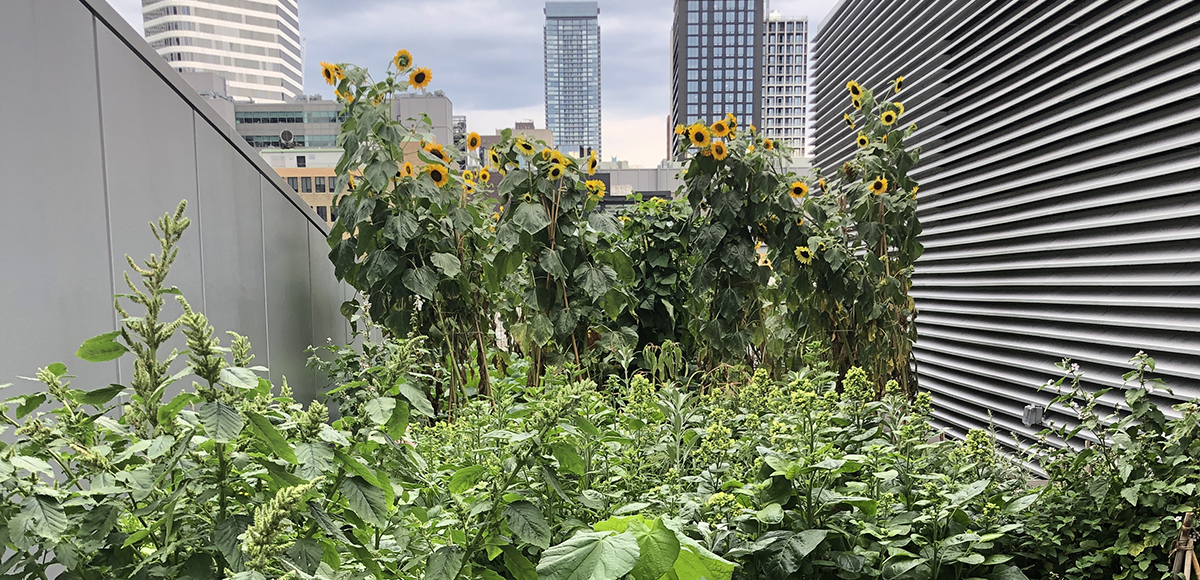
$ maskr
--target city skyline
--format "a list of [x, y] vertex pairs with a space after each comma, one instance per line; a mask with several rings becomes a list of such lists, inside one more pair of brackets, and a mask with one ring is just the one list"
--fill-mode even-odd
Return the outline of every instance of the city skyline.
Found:
[[[332, 98], [332, 91], [320, 81], [318, 61], [353, 62], [381, 71], [397, 48], [407, 47], [418, 61], [434, 69], [433, 87], [444, 91], [454, 103], [455, 114], [467, 115], [469, 128], [486, 135], [524, 118], [544, 123], [544, 93], [542, 51], [543, 0], [464, 0], [450, 4], [434, 0], [408, 0], [401, 2], [377, 0], [300, 0], [301, 36], [307, 41], [304, 67], [305, 93]], [[599, 23], [604, 32], [602, 45], [604, 108], [603, 126], [605, 159], [615, 156], [636, 165], [656, 167], [666, 151], [665, 126], [670, 107], [670, 79], [669, 44], [673, 3], [630, 0], [601, 0]], [[812, 35], [837, 0], [772, 0], [768, 7], [790, 17], [808, 16]], [[109, 0], [135, 29], [141, 31], [141, 0]]]

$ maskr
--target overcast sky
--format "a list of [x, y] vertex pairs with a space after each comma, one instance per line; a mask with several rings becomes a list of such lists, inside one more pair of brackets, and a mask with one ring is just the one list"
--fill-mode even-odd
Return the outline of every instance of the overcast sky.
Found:
[[[332, 97], [332, 90], [321, 80], [318, 61], [347, 62], [381, 71], [398, 48], [409, 48], [417, 64], [433, 70], [432, 89], [442, 89], [453, 102], [455, 114], [467, 115], [469, 129], [487, 134], [521, 119], [533, 119], [537, 127], [544, 127], [542, 28], [544, 21], [543, 0], [300, 0], [301, 35], [306, 41], [304, 92]], [[603, 157], [628, 160], [635, 165], [656, 166], [666, 153], [666, 119], [669, 109], [669, 40], [673, 1], [669, 0], [600, 0]], [[808, 16], [813, 33], [838, 0], [769, 0], [770, 8], [790, 17]], [[138, 31], [142, 31], [141, 0], [108, 0]]]

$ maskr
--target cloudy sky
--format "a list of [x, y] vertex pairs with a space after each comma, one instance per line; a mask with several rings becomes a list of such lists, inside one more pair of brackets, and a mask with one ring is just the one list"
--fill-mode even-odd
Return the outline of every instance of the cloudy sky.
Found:
[[[301, 34], [306, 40], [304, 92], [332, 97], [332, 90], [321, 81], [318, 61], [347, 62], [381, 71], [398, 48], [409, 48], [418, 64], [433, 68], [433, 89], [442, 89], [453, 102], [455, 114], [467, 115], [469, 129], [487, 134], [521, 119], [533, 119], [539, 128], [544, 126], [542, 30], [544, 1], [540, 0], [300, 0]], [[616, 157], [641, 166], [656, 166], [666, 153], [666, 119], [669, 109], [669, 39], [673, 2], [669, 0], [601, 0], [603, 158]], [[769, 0], [770, 7], [788, 16], [808, 16], [813, 32], [838, 0]], [[142, 31], [141, 0], [108, 0], [138, 31]]]

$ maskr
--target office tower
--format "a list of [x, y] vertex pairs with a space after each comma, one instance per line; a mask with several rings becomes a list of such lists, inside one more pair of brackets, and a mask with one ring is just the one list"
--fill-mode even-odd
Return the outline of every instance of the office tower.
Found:
[[779, 12], [771, 11], [765, 24], [763, 52], [763, 99], [760, 128], [764, 135], [791, 148], [795, 157], [807, 155], [806, 147], [808, 56], [808, 26], [807, 17], [795, 18], [784, 18]]
[[546, 127], [555, 135], [560, 151], [577, 153], [581, 148], [599, 151], [601, 147], [601, 85], [599, 9], [597, 2], [547, 2], [545, 6], [544, 49]]
[[144, 37], [155, 50], [180, 72], [211, 72], [226, 79], [229, 95], [235, 99], [280, 102], [303, 94], [302, 69], [297, 0], [262, 0], [215, 3], [209, 0], [172, 0], [171, 2], [143, 1]]
[[672, 30], [672, 125], [701, 120], [709, 124], [727, 113], [735, 113], [743, 126], [758, 122], [761, 108], [762, 82], [762, 52], [764, 13], [764, 0], [675, 0], [674, 24]]

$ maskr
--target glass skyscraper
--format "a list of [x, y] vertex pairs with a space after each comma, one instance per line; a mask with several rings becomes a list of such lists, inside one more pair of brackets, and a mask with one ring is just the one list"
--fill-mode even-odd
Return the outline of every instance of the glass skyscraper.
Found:
[[672, 39], [672, 85], [671, 124], [689, 124], [695, 121], [713, 122], [729, 113], [736, 115], [742, 127], [758, 122], [761, 107], [764, 0], [675, 0]]
[[581, 147], [599, 152], [601, 148], [601, 83], [599, 10], [597, 2], [547, 2], [545, 6], [544, 51], [546, 125], [552, 131], [558, 150], [578, 153]]
[[807, 155], [806, 128], [807, 118], [808, 56], [808, 18], [785, 18], [777, 12], [771, 12], [767, 19], [765, 34], [763, 72], [764, 87], [761, 129], [764, 135], [793, 149], [794, 155]]
[[174, 0], [168, 3], [160, 0], [143, 0], [144, 33], [147, 42], [179, 72], [212, 72], [226, 79], [228, 96], [252, 98], [260, 102], [281, 102], [302, 94], [303, 83], [297, 0], [261, 0], [251, 1]]

